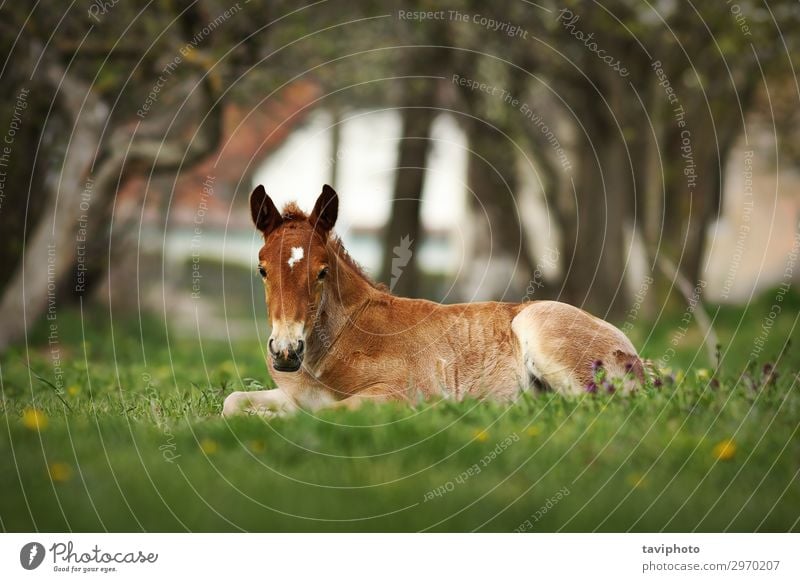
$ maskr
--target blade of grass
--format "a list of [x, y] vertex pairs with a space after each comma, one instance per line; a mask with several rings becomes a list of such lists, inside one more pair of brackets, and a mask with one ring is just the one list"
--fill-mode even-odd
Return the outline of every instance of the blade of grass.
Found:
[[40, 382], [53, 389], [53, 391], [59, 399], [67, 408], [71, 412], [73, 412], [72, 408], [68, 402], [64, 399], [59, 390], [54, 384], [45, 378], [41, 376], [26, 363], [23, 362], [24, 364], [30, 371]]

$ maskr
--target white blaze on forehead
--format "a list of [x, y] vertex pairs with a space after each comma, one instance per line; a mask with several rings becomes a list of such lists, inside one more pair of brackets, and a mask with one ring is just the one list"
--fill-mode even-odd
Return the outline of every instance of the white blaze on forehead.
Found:
[[288, 267], [293, 268], [295, 264], [302, 260], [304, 257], [304, 249], [301, 247], [293, 247], [291, 250], [291, 256], [288, 260]]

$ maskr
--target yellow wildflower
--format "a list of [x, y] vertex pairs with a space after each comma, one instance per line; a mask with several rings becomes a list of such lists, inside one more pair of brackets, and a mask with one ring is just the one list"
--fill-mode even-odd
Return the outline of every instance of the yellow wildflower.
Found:
[[704, 368], [695, 370], [695, 376], [697, 381], [703, 383], [707, 382], [711, 377], [711, 371]]
[[266, 447], [264, 442], [260, 440], [253, 440], [248, 443], [248, 447], [252, 453], [261, 453], [265, 451]]
[[22, 421], [25, 427], [31, 430], [36, 430], [38, 431], [43, 430], [47, 427], [48, 421], [46, 414], [42, 411], [36, 408], [28, 407], [23, 411]]
[[529, 436], [534, 437], [538, 436], [541, 432], [541, 429], [537, 426], [531, 426], [526, 430], [526, 434]]
[[78, 395], [80, 392], [80, 387], [77, 385], [70, 385], [67, 390], [68, 394], [73, 397]]
[[48, 470], [50, 478], [55, 482], [65, 482], [71, 479], [73, 474], [73, 470], [69, 464], [62, 462], [55, 462], [49, 466]]
[[208, 438], [203, 438], [200, 443], [200, 447], [203, 452], [208, 455], [211, 455], [217, 452], [218, 447], [217, 442], [213, 440]]
[[731, 439], [720, 441], [713, 449], [713, 454], [715, 458], [721, 461], [727, 461], [733, 459], [736, 453], [737, 449], [735, 442]]
[[487, 441], [489, 437], [489, 433], [485, 430], [477, 430], [474, 434], [474, 438], [479, 442], [483, 442]]
[[646, 484], [646, 480], [644, 475], [635, 473], [629, 475], [626, 479], [627, 483], [633, 488], [643, 488]]

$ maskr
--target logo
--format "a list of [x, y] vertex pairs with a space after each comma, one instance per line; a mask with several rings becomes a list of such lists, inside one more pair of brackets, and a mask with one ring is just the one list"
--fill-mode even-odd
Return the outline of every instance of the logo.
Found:
[[23, 546], [20, 552], [20, 562], [23, 568], [27, 570], [33, 570], [40, 566], [45, 557], [45, 549], [43, 545], [37, 542], [29, 542]]
[[407, 266], [412, 256], [411, 246], [414, 241], [410, 239], [409, 234], [401, 238], [400, 245], [393, 247], [394, 256], [391, 263], [391, 272], [390, 291], [393, 291], [395, 286], [402, 274], [404, 266]]

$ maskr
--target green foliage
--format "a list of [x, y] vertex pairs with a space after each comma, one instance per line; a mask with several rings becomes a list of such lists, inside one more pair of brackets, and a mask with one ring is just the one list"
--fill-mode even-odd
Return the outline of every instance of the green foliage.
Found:
[[[0, 521], [4, 530], [82, 530], [213, 531], [219, 530], [338, 531], [428, 530], [636, 531], [797, 531], [800, 490], [797, 486], [796, 460], [800, 454], [797, 350], [787, 349], [774, 371], [745, 365], [756, 332], [771, 302], [770, 293], [744, 310], [720, 309], [716, 322], [723, 341], [721, 370], [717, 374], [694, 363], [694, 354], [703, 352], [690, 334], [672, 362], [672, 380], [629, 397], [600, 391], [577, 398], [526, 395], [513, 405], [447, 400], [423, 402], [412, 408], [397, 405], [369, 406], [353, 412], [327, 411], [268, 421], [255, 416], [224, 420], [219, 415], [222, 399], [233, 390], [261, 389], [265, 377], [258, 341], [198, 343], [163, 330], [159, 319], [110, 321], [60, 317], [63, 394], [58, 395], [45, 328], [36, 331], [30, 349], [6, 353], [0, 365], [4, 426], [0, 434]], [[791, 317], [778, 318], [763, 355], [772, 362], [796, 330]], [[645, 356], [657, 359], [670, 339], [675, 316], [662, 319], [644, 349]], [[783, 313], [797, 313], [795, 295]], [[570, 492], [545, 508], [559, 491]]]

